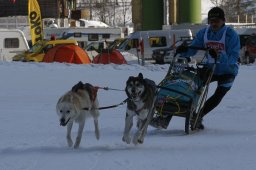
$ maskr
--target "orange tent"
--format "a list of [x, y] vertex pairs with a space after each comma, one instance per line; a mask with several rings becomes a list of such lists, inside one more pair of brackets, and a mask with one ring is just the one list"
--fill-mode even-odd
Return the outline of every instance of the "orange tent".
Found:
[[50, 63], [51, 62], [63, 62], [67, 63], [84, 64], [91, 63], [90, 59], [86, 52], [83, 49], [76, 45], [57, 45], [49, 50], [45, 55], [43, 61], [44, 62]]
[[104, 50], [101, 54], [99, 54], [93, 59], [93, 63], [100, 64], [107, 64], [111, 63], [118, 64], [127, 64], [127, 62], [124, 57], [119, 51], [115, 49], [111, 50], [112, 49], [108, 49]]

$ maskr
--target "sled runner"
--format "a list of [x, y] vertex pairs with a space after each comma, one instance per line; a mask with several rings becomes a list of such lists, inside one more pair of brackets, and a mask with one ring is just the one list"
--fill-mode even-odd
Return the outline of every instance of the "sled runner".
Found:
[[[202, 109], [206, 100], [208, 91], [209, 84], [215, 68], [215, 63], [212, 68], [207, 67], [202, 61], [194, 66], [190, 66], [186, 58], [179, 57], [175, 54], [171, 63], [167, 74], [164, 79], [160, 82], [159, 86], [159, 90], [156, 98], [155, 107], [155, 116], [167, 117], [171, 118], [173, 116], [185, 117], [185, 131], [188, 135], [191, 130], [195, 130]], [[193, 116], [193, 124], [190, 122]], [[198, 50], [202, 50], [201, 48]]]

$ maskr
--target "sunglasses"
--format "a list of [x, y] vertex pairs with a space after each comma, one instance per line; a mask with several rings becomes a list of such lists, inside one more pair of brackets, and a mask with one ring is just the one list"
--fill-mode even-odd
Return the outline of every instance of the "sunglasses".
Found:
[[214, 18], [215, 19], [210, 19], [209, 22], [209, 24], [213, 24], [216, 23], [217, 24], [223, 22], [223, 20], [222, 19], [218, 19]]

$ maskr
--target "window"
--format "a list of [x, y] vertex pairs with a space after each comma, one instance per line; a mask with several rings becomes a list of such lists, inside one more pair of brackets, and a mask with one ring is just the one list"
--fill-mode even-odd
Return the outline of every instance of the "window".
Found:
[[149, 38], [150, 46], [153, 47], [165, 47], [167, 45], [166, 42], [166, 37], [151, 37]]
[[74, 32], [74, 37], [82, 37], [82, 33], [78, 32]]
[[35, 53], [39, 52], [40, 49], [43, 48], [44, 45], [42, 41], [39, 41], [33, 45], [29, 50], [30, 53]]
[[85, 22], [84, 21], [80, 21], [80, 27], [85, 27]]
[[5, 39], [4, 40], [4, 47], [7, 48], [19, 48], [19, 39], [17, 38], [7, 38]]
[[98, 41], [99, 39], [99, 38], [98, 34], [89, 34], [88, 37], [88, 41]]
[[105, 39], [109, 39], [110, 38], [110, 34], [102, 34], [102, 38]]
[[139, 46], [139, 40], [137, 39], [129, 39], [128, 38], [127, 43], [125, 47], [125, 49], [126, 51], [131, 49], [132, 48], [138, 48]]
[[131, 48], [138, 48], [139, 46], [139, 39], [132, 39], [131, 42]]
[[78, 41], [78, 46], [79, 46], [84, 49], [86, 47], [87, 43], [88, 42], [82, 41]]
[[43, 48], [40, 53], [46, 53], [49, 49], [53, 48], [53, 45], [51, 44], [49, 44]]

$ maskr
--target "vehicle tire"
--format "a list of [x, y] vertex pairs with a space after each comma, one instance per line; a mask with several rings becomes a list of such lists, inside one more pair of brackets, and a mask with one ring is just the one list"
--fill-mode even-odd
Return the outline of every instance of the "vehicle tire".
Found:
[[155, 63], [158, 64], [164, 64], [164, 61], [162, 60], [155, 60]]
[[249, 64], [249, 60], [250, 56], [249, 58], [249, 52], [247, 51], [246, 50], [244, 58], [244, 62], [242, 63], [247, 64]]
[[249, 57], [249, 64], [252, 63], [256, 62], [255, 61], [255, 58], [250, 56]]

